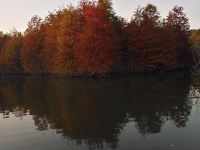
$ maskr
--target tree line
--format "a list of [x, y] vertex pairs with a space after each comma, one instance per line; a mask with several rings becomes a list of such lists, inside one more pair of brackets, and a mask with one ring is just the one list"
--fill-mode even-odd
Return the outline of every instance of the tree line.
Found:
[[160, 13], [155, 5], [148, 4], [144, 7], [139, 7], [134, 13], [131, 21], [127, 21], [121, 17], [117, 16], [112, 7], [112, 2], [109, 0], [99, 0], [95, 1], [83, 0], [75, 7], [71, 5], [51, 13], [43, 19], [38, 16], [33, 16], [29, 23], [25, 33], [20, 33], [16, 31], [6, 34], [0, 31], [0, 71], [3, 73], [18, 73], [41, 74], [50, 74], [66, 76], [85, 76], [100, 75], [116, 73], [128, 73], [150, 71], [162, 71], [192, 66], [192, 55], [190, 37], [191, 33], [188, 19], [183, 11], [183, 7], [176, 6], [169, 12], [168, 16], [164, 19], [160, 16]]

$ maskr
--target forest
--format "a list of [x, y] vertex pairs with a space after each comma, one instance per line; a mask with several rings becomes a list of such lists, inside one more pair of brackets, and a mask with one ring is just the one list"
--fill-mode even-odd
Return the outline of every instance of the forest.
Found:
[[189, 20], [184, 12], [184, 7], [176, 6], [170, 11], [166, 18], [162, 18], [156, 6], [152, 4], [148, 4], [143, 7], [138, 7], [134, 12], [130, 21], [116, 15], [110, 0], [99, 0], [95, 1], [81, 0], [77, 6], [70, 5], [50, 13], [44, 19], [36, 15], [29, 22], [27, 28], [24, 33], [13, 31], [9, 33], [0, 32], [0, 74], [49, 74], [63, 76], [88, 76], [114, 74], [142, 72], [162, 72], [174, 70], [182, 68], [188, 69], [193, 65], [193, 61], [196, 56], [197, 52], [194, 53], [195, 41], [198, 41], [197, 31], [190, 30]]

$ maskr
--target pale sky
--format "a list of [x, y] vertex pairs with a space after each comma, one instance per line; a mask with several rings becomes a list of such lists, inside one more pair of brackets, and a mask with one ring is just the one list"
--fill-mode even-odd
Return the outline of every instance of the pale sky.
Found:
[[[38, 15], [42, 17], [44, 17], [48, 14], [49, 10], [51, 12], [60, 7], [71, 3], [75, 5], [77, 5], [79, 1], [80, 0], [0, 0], [0, 30], [5, 31], [3, 32], [8, 32], [14, 28], [15, 28], [19, 31], [23, 32], [26, 28], [28, 22], [33, 15]], [[185, 12], [189, 18], [190, 22], [191, 28], [200, 28], [200, 0], [113, 0], [113, 6], [116, 13], [126, 19], [130, 20], [134, 10], [139, 6], [137, 5], [144, 6], [149, 3], [151, 3], [157, 6], [159, 11], [161, 12], [161, 16], [165, 17], [172, 8], [176, 5], [182, 6], [185, 8]]]

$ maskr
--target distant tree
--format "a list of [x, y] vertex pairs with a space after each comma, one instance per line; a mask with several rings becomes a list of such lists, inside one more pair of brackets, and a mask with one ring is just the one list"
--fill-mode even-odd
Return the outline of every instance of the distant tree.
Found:
[[112, 1], [110, 0], [98, 0], [97, 3], [98, 7], [99, 7], [106, 13], [109, 18], [110, 16], [110, 20], [111, 19], [114, 17], [115, 13], [113, 10], [112, 5]]
[[9, 38], [6, 40], [4, 45], [1, 51], [1, 68], [3, 72], [12, 73], [18, 73], [22, 72], [22, 68], [20, 62], [20, 51], [22, 47], [23, 42], [23, 38], [22, 34], [16, 31], [15, 31], [11, 33]]
[[[2, 54], [2, 49], [6, 41], [9, 37], [9, 35], [8, 34], [4, 34], [1, 30], [0, 32], [0, 55], [1, 53], [0, 57]], [[0, 69], [1, 68], [3, 63], [1, 58], [0, 60], [0, 67], [1, 65]]]
[[192, 49], [191, 47], [192, 50], [193, 56], [194, 67], [194, 71], [198, 73], [200, 72], [200, 31], [199, 29], [197, 30], [191, 30], [191, 34], [190, 38], [192, 46], [191, 45]]
[[0, 32], [0, 50], [3, 46], [4, 41], [3, 38], [4, 40], [4, 36], [3, 32]]
[[0, 51], [4, 45], [5, 41], [9, 38], [9, 35], [8, 34], [4, 34], [4, 33], [0, 31]]
[[199, 44], [200, 46], [200, 29], [196, 30], [191, 30], [191, 34], [190, 38], [193, 44], [194, 43]]
[[192, 61], [192, 55], [190, 47], [190, 29], [189, 20], [186, 16], [186, 15], [183, 11], [183, 7], [175, 6], [169, 13], [169, 14], [166, 19], [166, 25], [165, 27], [167, 31], [171, 33], [170, 40], [172, 42], [171, 45], [173, 45], [175, 48], [177, 60], [178, 65], [181, 65], [186, 66], [191, 65]]
[[21, 51], [21, 55], [22, 65], [26, 72], [29, 73], [41, 73], [43, 72], [42, 61], [42, 55], [41, 51], [43, 47], [43, 39], [44, 37], [42, 20], [40, 17], [36, 16], [34, 16], [28, 24], [28, 27], [26, 31], [25, 30], [23, 46]]

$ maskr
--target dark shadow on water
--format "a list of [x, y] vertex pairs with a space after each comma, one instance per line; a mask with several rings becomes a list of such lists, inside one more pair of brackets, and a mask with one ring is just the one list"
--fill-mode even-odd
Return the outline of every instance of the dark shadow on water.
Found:
[[171, 120], [178, 128], [186, 126], [191, 110], [191, 102], [187, 98], [190, 88], [190, 75], [183, 73], [178, 73], [160, 77], [156, 76], [138, 76], [108, 79], [110, 78], [93, 80], [89, 79], [62, 79], [56, 78], [30, 77], [26, 78], [13, 76], [7, 77], [0, 77], [0, 109], [5, 117], [9, 117], [10, 113], [14, 113], [16, 117], [22, 117], [30, 113], [33, 117], [36, 129], [41, 131], [51, 129], [56, 129], [57, 133], [79, 144], [84, 144], [88, 145], [90, 149], [101, 148], [105, 145], [112, 148], [117, 148], [120, 133], [122, 132], [124, 127], [128, 122], [133, 121], [136, 123], [136, 127], [139, 133], [144, 136], [150, 134], [154, 134], [162, 132], [162, 127], [166, 122], [167, 120]]

